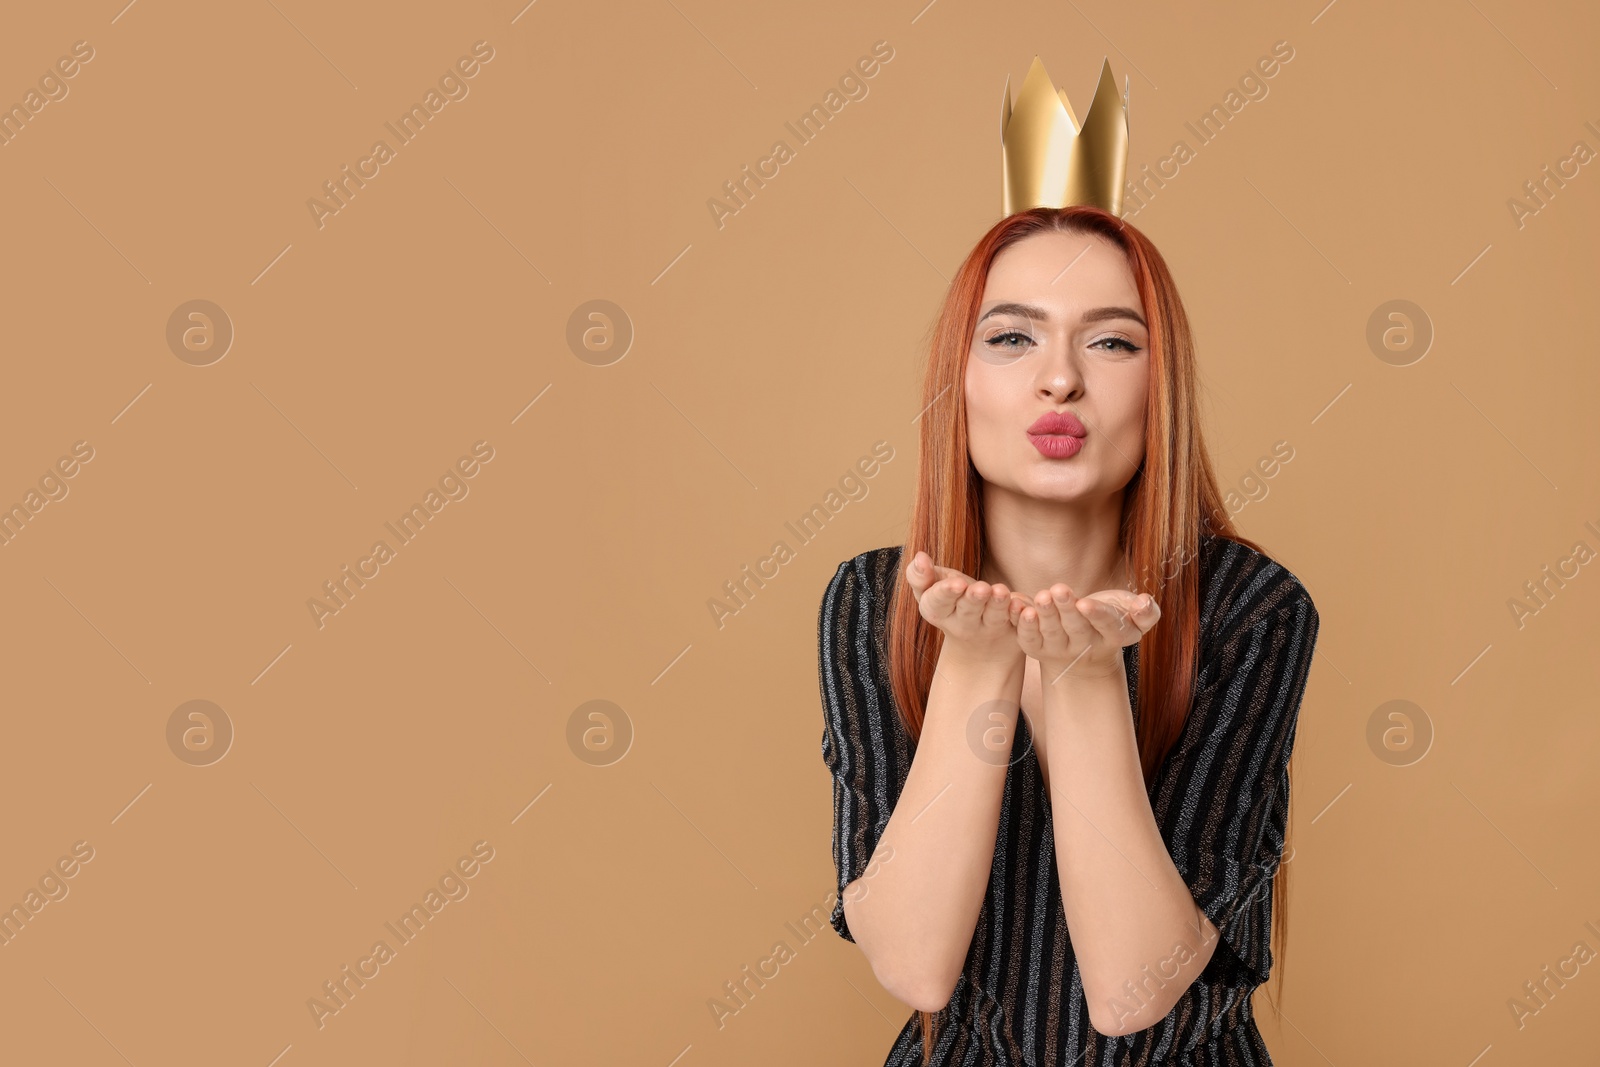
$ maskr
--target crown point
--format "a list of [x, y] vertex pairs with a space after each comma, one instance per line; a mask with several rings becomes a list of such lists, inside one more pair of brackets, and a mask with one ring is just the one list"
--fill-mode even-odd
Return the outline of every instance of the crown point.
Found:
[[1128, 131], [1127, 78], [1123, 95], [1117, 93], [1108, 55], [1103, 56], [1102, 67], [1085, 119], [1080, 123], [1065, 89], [1054, 84], [1036, 53], [1013, 104], [1008, 73], [1002, 104], [1002, 164], [1003, 212], [1008, 215], [1037, 206], [1061, 207], [1071, 204], [1092, 204], [1120, 217], [1122, 213], [1122, 184], [1127, 165]]

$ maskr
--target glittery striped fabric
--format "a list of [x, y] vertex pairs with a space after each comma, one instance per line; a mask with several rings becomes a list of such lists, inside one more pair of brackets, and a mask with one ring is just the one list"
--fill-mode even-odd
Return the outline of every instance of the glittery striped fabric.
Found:
[[[1200, 542], [1201, 642], [1193, 704], [1181, 734], [1148, 790], [1153, 812], [1175, 866], [1222, 937], [1211, 960], [1165, 1018], [1149, 1028], [1116, 1038], [1094, 1032], [1069, 936], [1054, 854], [1049, 797], [1030, 747], [1026, 718], [1020, 715], [1002, 800], [992, 873], [966, 963], [949, 1004], [937, 1017], [933, 1065], [1070, 1067], [1271, 1065], [1253, 1016], [1249, 996], [1269, 976], [1272, 879], [1282, 856], [1289, 788], [1288, 763], [1319, 622], [1312, 599], [1293, 574], [1273, 560], [1233, 540], [1207, 536]], [[842, 894], [865, 870], [905, 782], [915, 749], [901, 724], [889, 688], [886, 647], [887, 607], [902, 555], [898, 545], [862, 553], [838, 566], [819, 610], [819, 670], [824, 722], [821, 751], [834, 779], [833, 849], [840, 895], [831, 915], [835, 931], [851, 942]], [[911, 1067], [922, 1062], [921, 1018], [913, 1012], [887, 1055], [886, 1067]], [[1138, 647], [1125, 649], [1131, 707], [1137, 708]]]

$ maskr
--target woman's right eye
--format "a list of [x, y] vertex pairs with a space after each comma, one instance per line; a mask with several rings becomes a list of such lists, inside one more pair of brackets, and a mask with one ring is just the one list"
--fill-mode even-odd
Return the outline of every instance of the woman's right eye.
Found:
[[1010, 330], [985, 338], [985, 344], [992, 349], [1007, 351], [1020, 351], [1024, 344], [1030, 345], [1033, 343], [1031, 338], [1022, 332], [1014, 330]]

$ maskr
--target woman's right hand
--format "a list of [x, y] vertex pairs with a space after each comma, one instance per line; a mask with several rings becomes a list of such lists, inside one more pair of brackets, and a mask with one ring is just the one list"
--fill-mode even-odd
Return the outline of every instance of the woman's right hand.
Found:
[[942, 631], [944, 636], [941, 657], [954, 657], [970, 663], [1000, 663], [1023, 658], [1016, 631], [1016, 618], [1027, 599], [1019, 594], [1014, 594], [1003, 584], [978, 581], [955, 569], [935, 565], [926, 552], [919, 549], [907, 566], [906, 579], [917, 601], [920, 614], [929, 623]]

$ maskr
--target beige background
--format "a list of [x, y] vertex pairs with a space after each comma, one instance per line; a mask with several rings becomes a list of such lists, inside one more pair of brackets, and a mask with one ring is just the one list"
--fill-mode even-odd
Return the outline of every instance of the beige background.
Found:
[[[1596, 13], [1580, 3], [1206, 5], [732, 4], [709, 0], [361, 5], [101, 1], [8, 9], [0, 43], [0, 104], [18, 101], [81, 39], [95, 55], [0, 153], [5, 370], [0, 503], [21, 502], [78, 440], [94, 454], [0, 553], [7, 672], [0, 903], [20, 902], [79, 840], [94, 855], [0, 952], [6, 1062], [95, 1064], [879, 1064], [908, 1010], [878, 988], [860, 951], [831, 934], [800, 946], [785, 929], [830, 893], [830, 785], [821, 757], [815, 623], [822, 590], [840, 560], [901, 538], [913, 480], [920, 344], [952, 271], [999, 211], [998, 113], [1006, 75], [1018, 85], [1035, 51], [1083, 109], [1103, 55], [1131, 82], [1132, 162], [1153, 165], [1184, 139], [1195, 154], [1134, 219], [1169, 257], [1197, 330], [1218, 476], [1236, 485], [1282, 440], [1295, 458], [1257, 486], [1237, 520], [1312, 590], [1324, 623], [1296, 749], [1287, 1024], [1256, 1002], [1281, 1064], [1568, 1064], [1594, 1045], [1600, 968], [1591, 962], [1519, 1028], [1507, 1002], [1600, 928], [1594, 659], [1600, 580], [1587, 565], [1519, 628], [1507, 603], [1600, 526], [1592, 308], [1600, 176], [1589, 162], [1519, 228], [1507, 203], [1580, 142], [1600, 150]], [[479, 840], [495, 849], [468, 888], [320, 1029], [306, 1005]], [[468, 488], [319, 630], [307, 605], [480, 440], [495, 450]], [[321, 229], [306, 205], [481, 39], [495, 57]], [[168, 318], [196, 298], [219, 304], [236, 333], [223, 359], [194, 367], [168, 349]], [[168, 746], [168, 720], [189, 700], [214, 701], [236, 732], [222, 760], [195, 767]], [[623, 359], [596, 367], [567, 346], [568, 320], [591, 299], [620, 306], [635, 334]], [[797, 147], [786, 129], [881, 39], [895, 52], [815, 142]], [[1396, 367], [1368, 347], [1368, 319], [1401, 298], [1421, 306], [1435, 334], [1423, 359]], [[596, 698], [617, 704], [634, 734], [622, 759], [595, 767], [568, 745], [573, 712]], [[1398, 767], [1368, 743], [1369, 720], [1389, 700], [1413, 701], [1434, 737], [1423, 759]], [[882, 439], [895, 457], [805, 546], [785, 530]], [[1188, 129], [1282, 40], [1295, 54], [1210, 144]], [[719, 230], [706, 202], [783, 137], [795, 157]], [[796, 957], [720, 1029], [707, 1003], [782, 938]], [[796, 556], [720, 628], [708, 605], [782, 538]]]

